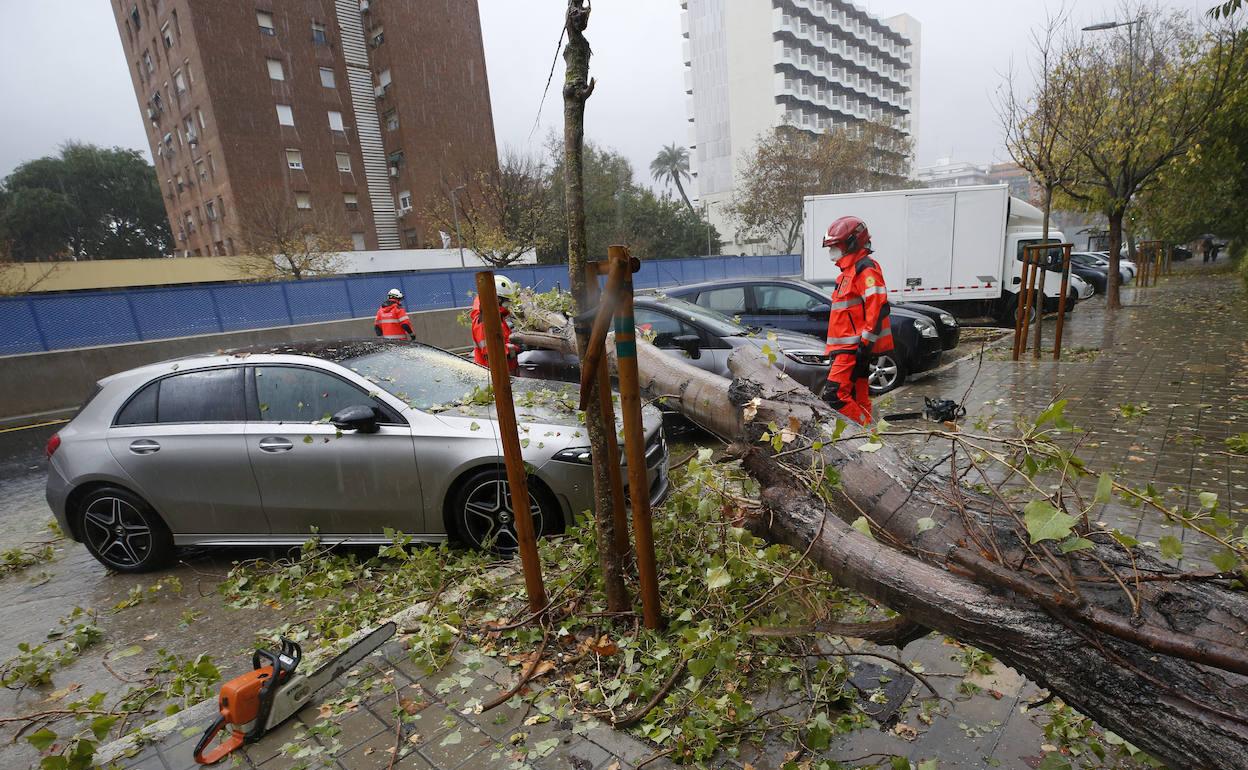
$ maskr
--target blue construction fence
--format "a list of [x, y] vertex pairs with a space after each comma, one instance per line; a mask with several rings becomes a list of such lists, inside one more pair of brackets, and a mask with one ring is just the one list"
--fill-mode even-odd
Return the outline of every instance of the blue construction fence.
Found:
[[[5, 355], [124, 343], [372, 316], [390, 288], [401, 288], [409, 312], [470, 306], [475, 289], [475, 268], [378, 274], [362, 274], [304, 280], [79, 291], [0, 298], [0, 355]], [[634, 280], [637, 289], [658, 288], [724, 278], [789, 276], [801, 274], [801, 255], [701, 257], [644, 261]], [[568, 285], [567, 265], [515, 266], [500, 271], [521, 284], [542, 291]]]

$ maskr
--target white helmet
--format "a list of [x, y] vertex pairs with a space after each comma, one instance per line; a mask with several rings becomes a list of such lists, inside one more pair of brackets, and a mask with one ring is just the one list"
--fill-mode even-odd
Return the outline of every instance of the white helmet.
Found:
[[389, 291], [387, 295], [387, 299], [395, 299], [402, 300], [404, 297], [403, 293], [397, 288], [394, 288]]
[[502, 275], [495, 275], [496, 294], [500, 302], [505, 302], [514, 301], [517, 295], [518, 289], [517, 285], [508, 278]]

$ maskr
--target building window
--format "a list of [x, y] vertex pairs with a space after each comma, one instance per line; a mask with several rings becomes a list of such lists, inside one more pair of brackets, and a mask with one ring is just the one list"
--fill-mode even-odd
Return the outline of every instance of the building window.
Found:
[[284, 70], [281, 60], [270, 58], [266, 60], [270, 80], [281, 81], [285, 80]]
[[279, 124], [285, 126], [295, 126], [292, 108], [288, 105], [278, 104], [276, 108]]
[[201, 181], [206, 181], [208, 177], [206, 165], [203, 159], [200, 159], [195, 162], [196, 171]]
[[331, 131], [338, 132], [345, 132], [342, 114], [338, 111], [328, 111], [328, 120]]
[[141, 17], [140, 17], [138, 5], [134, 4], [132, 7], [130, 14], [130, 18], [134, 26], [135, 30], [141, 29]]
[[330, 68], [320, 68], [319, 70], [321, 83], [324, 88], [336, 88], [336, 86], [334, 70]]
[[396, 131], [399, 127], [399, 120], [396, 109], [390, 109], [383, 114], [385, 129], [391, 131]]
[[351, 234], [354, 251], [362, 251], [366, 250], [365, 236], [364, 233], [358, 232], [354, 232]]
[[176, 93], [179, 95], [186, 93], [187, 87], [185, 77], [182, 71], [178, 69], [173, 76], [173, 81]]
[[356, 193], [344, 193], [343, 198], [346, 210], [351, 211], [358, 211], [358, 197]]
[[326, 30], [324, 25], [319, 23], [313, 22], [312, 25], [312, 39], [315, 45], [324, 45], [327, 43]]
[[226, 215], [223, 199], [218, 195], [217, 202], [217, 209], [220, 220], [225, 221]]
[[418, 231], [415, 229], [407, 229], [403, 231], [403, 236], [404, 242], [408, 248], [419, 248], [419, 244]]
[[383, 94], [387, 94], [392, 81], [391, 72], [389, 68], [387, 68], [380, 73], [378, 77], [378, 82]]
[[206, 124], [204, 116], [201, 109], [196, 108], [196, 113], [199, 125], [201, 129], [206, 128]]
[[207, 201], [205, 204], [206, 217], [208, 221], [216, 221], [217, 219], [215, 204], [211, 201]]
[[349, 173], [351, 172], [351, 165], [350, 156], [348, 153], [339, 152], [335, 153], [338, 171]]
[[195, 226], [192, 215], [189, 211], [184, 213], [185, 228], [187, 233], [191, 233], [195, 231]]
[[172, 47], [174, 40], [172, 30], [169, 22], [166, 22], [161, 29], [161, 36], [164, 42], [165, 48], [168, 49]]
[[412, 210], [412, 197], [410, 191], [402, 191], [399, 193], [398, 204], [400, 211], [407, 212]]
[[183, 176], [179, 173], [176, 177], [176, 188], [178, 193], [180, 194], [184, 191], [185, 187], [185, 182]]
[[288, 168], [296, 170], [303, 170], [303, 165], [301, 151], [297, 149], [288, 149], [285, 151], [288, 167]]
[[393, 169], [397, 169], [403, 165], [404, 159], [404, 152], [400, 149], [389, 154], [388, 159], [389, 164]]
[[207, 159], [210, 173], [215, 180], [215, 171], [216, 173], [215, 161], [211, 153], [207, 153], [206, 157]]
[[312, 207], [310, 193], [302, 192], [295, 192], [295, 203], [297, 209], [306, 210], [310, 210]]
[[154, 73], [154, 63], [149, 51], [145, 49], [142, 55], [142, 59], [147, 72], [150, 74]]
[[370, 30], [370, 39], [372, 47], [378, 47], [384, 43], [384, 32], [382, 27], [378, 26]]
[[269, 36], [276, 36], [274, 24], [273, 15], [267, 12], [257, 11], [256, 17], [260, 33]]

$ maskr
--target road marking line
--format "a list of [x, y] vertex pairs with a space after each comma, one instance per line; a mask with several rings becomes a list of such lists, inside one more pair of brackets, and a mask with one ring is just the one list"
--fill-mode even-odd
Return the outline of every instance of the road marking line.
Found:
[[66, 423], [70, 421], [69, 418], [65, 418], [26, 425], [0, 429], [0, 433], [4, 433], [44, 427]]

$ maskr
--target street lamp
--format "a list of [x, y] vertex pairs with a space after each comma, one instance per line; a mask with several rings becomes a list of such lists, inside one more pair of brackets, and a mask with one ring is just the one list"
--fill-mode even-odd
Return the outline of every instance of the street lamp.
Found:
[[1128, 93], [1133, 89], [1133, 76], [1135, 65], [1135, 58], [1133, 26], [1144, 22], [1143, 18], [1123, 22], [1111, 21], [1098, 23], [1083, 27], [1081, 31], [1088, 32], [1111, 30], [1121, 27], [1127, 27], [1129, 50]]
[[707, 256], [711, 256], [713, 254], [712, 247], [711, 234], [712, 228], [710, 218], [710, 210], [711, 206], [719, 202], [706, 201], [704, 204], [704, 210], [707, 226]]
[[453, 215], [456, 232], [457, 241], [461, 263], [461, 267], [466, 267], [462, 243], [462, 239], [458, 217], [456, 192], [465, 189], [466, 185], [461, 185], [450, 191], [453, 207]]

